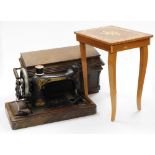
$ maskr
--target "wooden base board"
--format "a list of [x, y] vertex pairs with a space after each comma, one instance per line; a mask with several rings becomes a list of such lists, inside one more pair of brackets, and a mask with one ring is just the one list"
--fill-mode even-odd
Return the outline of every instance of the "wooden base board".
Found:
[[84, 102], [80, 103], [76, 105], [69, 105], [61, 107], [53, 108], [43, 108], [39, 109], [35, 108], [36, 109], [32, 110], [32, 114], [30, 114], [26, 116], [17, 116], [14, 114], [14, 110], [12, 110], [16, 107], [14, 106], [15, 101], [6, 103], [5, 106], [8, 118], [12, 129], [17, 129], [29, 127], [43, 124], [70, 119], [84, 116], [91, 115], [96, 113], [96, 105], [88, 98], [84, 97]]

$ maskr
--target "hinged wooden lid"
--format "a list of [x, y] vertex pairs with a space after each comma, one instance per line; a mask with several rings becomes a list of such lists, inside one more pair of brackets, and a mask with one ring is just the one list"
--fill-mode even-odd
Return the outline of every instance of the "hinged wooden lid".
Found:
[[[54, 63], [67, 61], [76, 60], [81, 58], [80, 54], [80, 50], [79, 46], [68, 46], [70, 47], [59, 48], [36, 51], [28, 52], [21, 53], [21, 58], [25, 66], [25, 67], [29, 67], [41, 64], [43, 65], [46, 64], [50, 64]], [[99, 54], [94, 48], [90, 46], [86, 46], [87, 57], [89, 58], [90, 57], [100, 56]]]

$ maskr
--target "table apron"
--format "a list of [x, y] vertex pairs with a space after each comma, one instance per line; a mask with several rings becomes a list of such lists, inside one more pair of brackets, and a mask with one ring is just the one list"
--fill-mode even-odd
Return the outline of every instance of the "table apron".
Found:
[[111, 50], [111, 46], [107, 44], [103, 44], [105, 43], [99, 41], [93, 40], [92, 39], [77, 35], [76, 36], [77, 41], [79, 41], [79, 42], [87, 44], [95, 47], [98, 48], [102, 49], [106, 51], [110, 51]]
[[138, 48], [142, 47], [147, 46], [150, 44], [150, 38], [133, 41], [129, 42], [122, 43], [114, 45], [110, 45], [103, 42], [97, 41], [98, 40], [93, 40], [89, 38], [78, 35], [76, 35], [76, 37], [77, 41], [93, 46], [97, 48], [99, 48], [103, 50], [107, 51], [111, 53], [122, 51], [134, 48]]
[[141, 40], [135, 41], [124, 43], [123, 43], [115, 45], [112, 46], [112, 51], [110, 52], [114, 53], [112, 52], [117, 52], [126, 50], [136, 48], [147, 46], [150, 44], [150, 39], [145, 39]]

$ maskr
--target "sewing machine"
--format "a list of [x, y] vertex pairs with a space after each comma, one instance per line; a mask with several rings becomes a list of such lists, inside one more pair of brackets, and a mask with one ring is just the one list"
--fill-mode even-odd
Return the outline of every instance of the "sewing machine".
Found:
[[16, 101], [6, 103], [6, 108], [11, 125], [13, 129], [15, 129], [32, 126], [52, 122], [62, 120], [94, 114], [96, 113], [96, 107], [94, 103], [88, 98], [83, 95], [82, 90], [80, 85], [80, 81], [79, 66], [76, 64], [72, 65], [66, 70], [59, 72], [48, 74], [44, 74], [44, 65], [39, 65], [35, 66], [35, 72], [33, 77], [29, 78], [27, 72], [26, 68], [14, 68], [13, 70], [16, 80]]

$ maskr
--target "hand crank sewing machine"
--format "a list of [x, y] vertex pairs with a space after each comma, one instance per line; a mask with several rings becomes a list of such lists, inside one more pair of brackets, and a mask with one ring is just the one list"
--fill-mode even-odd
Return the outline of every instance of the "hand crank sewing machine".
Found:
[[[73, 46], [75, 47], [70, 47], [58, 49], [47, 50], [35, 52], [22, 53], [20, 59], [21, 67], [13, 69], [16, 80], [16, 101], [6, 103], [6, 109], [8, 116], [12, 129], [22, 128], [42, 124], [63, 120], [84, 116], [91, 115], [96, 113], [96, 106], [89, 98], [84, 96], [83, 90], [82, 73], [81, 68], [79, 48], [78, 46]], [[89, 83], [91, 83], [89, 89], [90, 93], [98, 92], [99, 88], [99, 75], [102, 68], [101, 65], [103, 64], [98, 54], [93, 47], [87, 47], [88, 53], [88, 62], [90, 62], [90, 65], [88, 65], [89, 71]], [[69, 57], [64, 61], [64, 53], [68, 53]], [[70, 54], [74, 52], [75, 58], [70, 57]], [[93, 64], [93, 62], [96, 60], [101, 63], [97, 65], [97, 63]]]

